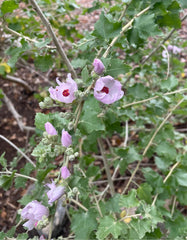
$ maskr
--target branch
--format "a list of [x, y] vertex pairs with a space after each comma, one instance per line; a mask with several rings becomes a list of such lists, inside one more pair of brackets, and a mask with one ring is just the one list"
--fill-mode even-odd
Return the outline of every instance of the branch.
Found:
[[[145, 156], [154, 139], [159, 131], [163, 126], [166, 122], [171, 116], [173, 112], [184, 100], [184, 98], [180, 100], [174, 107], [162, 122], [156, 130], [153, 135], [146, 147], [143, 153], [143, 157]], [[139, 161], [136, 167], [129, 180], [125, 188], [122, 193], [123, 194], [125, 193], [133, 179], [135, 175], [138, 170], [141, 163], [141, 161]]]
[[74, 199], [72, 198], [69, 199], [69, 200], [74, 203], [85, 211], [87, 212], [89, 210], [85, 207], [80, 203]]
[[36, 168], [36, 166], [34, 162], [26, 155], [24, 154], [26, 153], [24, 153], [13, 143], [2, 135], [0, 135], [0, 138], [7, 142], [8, 143], [18, 151], [22, 156]]
[[[124, 108], [134, 105], [140, 104], [160, 97], [162, 96], [155, 96], [150, 98], [149, 98], [139, 101], [130, 103], [123, 106], [123, 108]], [[187, 88], [183, 88], [185, 89], [180, 89], [175, 91], [164, 93], [163, 96], [166, 96], [171, 95], [177, 93], [184, 92], [182, 91], [187, 91]]]
[[[13, 174], [17, 177], [20, 177], [28, 179], [34, 181], [35, 182], [39, 181], [37, 179], [29, 176], [17, 173], [15, 173]], [[6, 171], [4, 172], [0, 172], [0, 174], [12, 174], [12, 172], [10, 171]]]
[[119, 35], [114, 38], [108, 47], [103, 55], [104, 58], [106, 58], [109, 53], [110, 50], [114, 45], [118, 39], [126, 30], [132, 26], [132, 24], [136, 18], [140, 16], [150, 9], [150, 6], [149, 6], [143, 10], [133, 17], [122, 29]]
[[[29, 37], [24, 35], [17, 32], [12, 29], [11, 29], [5, 25], [4, 24], [5, 29], [14, 35], [18, 37], [24, 38], [26, 40], [35, 44], [39, 44], [40, 42], [34, 39], [29, 38]], [[45, 47], [50, 49], [54, 49], [57, 47], [46, 45], [45, 46]]]
[[8, 76], [7, 74], [5, 78], [1, 76], [2, 79], [4, 80], [8, 80], [12, 82], [16, 83], [24, 87], [29, 93], [33, 93], [34, 92], [32, 88], [23, 80], [19, 78], [9, 75]]
[[105, 169], [107, 175], [108, 183], [110, 187], [112, 196], [115, 194], [114, 186], [113, 183], [111, 175], [109, 166], [106, 158], [104, 153], [104, 149], [103, 148], [101, 139], [98, 139], [98, 144], [100, 149], [101, 155], [102, 155]]
[[61, 46], [52, 28], [50, 23], [43, 13], [39, 6], [35, 0], [30, 0], [30, 2], [33, 8], [39, 16], [44, 25], [47, 29], [47, 31], [51, 37], [59, 53], [66, 65], [68, 69], [72, 74], [74, 78], [77, 78], [77, 75], [70, 62], [65, 52]]
[[8, 98], [4, 92], [2, 92], [4, 96], [4, 98], [3, 99], [7, 106], [9, 110], [12, 114], [13, 116], [16, 120], [21, 131], [25, 130], [30, 131], [35, 131], [35, 128], [34, 127], [26, 126], [23, 124], [22, 117], [16, 110], [13, 104], [9, 98]]

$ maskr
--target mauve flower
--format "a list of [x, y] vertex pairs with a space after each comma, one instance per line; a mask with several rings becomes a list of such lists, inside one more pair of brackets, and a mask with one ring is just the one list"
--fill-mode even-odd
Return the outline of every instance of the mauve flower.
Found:
[[121, 89], [122, 87], [121, 83], [110, 76], [104, 76], [106, 77], [102, 77], [97, 80], [94, 89], [94, 96], [95, 98], [103, 103], [107, 104], [111, 104], [117, 101], [123, 97], [124, 93]]
[[177, 54], [181, 52], [181, 48], [176, 47], [178, 46], [173, 46], [173, 54]]
[[46, 132], [50, 135], [57, 135], [58, 134], [56, 130], [53, 125], [49, 122], [46, 122], [45, 124], [45, 128]]
[[102, 74], [105, 69], [105, 67], [101, 60], [97, 59], [94, 59], [94, 60], [93, 64], [95, 73], [99, 75]]
[[71, 175], [67, 167], [65, 166], [64, 165], [61, 169], [61, 177], [64, 179], [66, 179]]
[[173, 48], [173, 46], [172, 45], [168, 45], [167, 50], [168, 48], [168, 51], [172, 52]]
[[42, 220], [43, 215], [44, 216], [48, 217], [49, 215], [49, 210], [39, 202], [36, 200], [34, 200], [26, 205], [21, 212], [21, 215], [23, 219], [27, 219], [28, 221], [22, 225], [28, 228], [28, 230], [32, 230], [37, 224], [38, 221]]
[[49, 89], [50, 97], [55, 100], [57, 100], [61, 102], [67, 103], [71, 103], [75, 100], [75, 96], [74, 94], [78, 89], [76, 82], [71, 78], [71, 74], [69, 73], [67, 76], [66, 82], [60, 82], [57, 77], [56, 82], [57, 82], [59, 86], [56, 86], [56, 88], [50, 87]]
[[69, 147], [72, 143], [72, 138], [70, 134], [66, 131], [63, 129], [62, 131], [61, 142], [64, 147]]
[[167, 51], [165, 50], [162, 51], [162, 56], [163, 58], [167, 58]]
[[53, 180], [52, 183], [48, 184], [45, 185], [51, 189], [47, 192], [48, 199], [49, 199], [48, 203], [50, 204], [57, 200], [64, 194], [64, 190], [65, 188], [61, 186], [56, 186], [54, 182]]

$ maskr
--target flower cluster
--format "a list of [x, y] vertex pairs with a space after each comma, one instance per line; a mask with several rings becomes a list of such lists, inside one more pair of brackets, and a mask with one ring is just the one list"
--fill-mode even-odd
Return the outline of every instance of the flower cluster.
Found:
[[[66, 131], [63, 128], [62, 132], [61, 139], [62, 146], [67, 147], [69, 147], [72, 143], [72, 138], [70, 134]], [[48, 122], [46, 123], [45, 124], [45, 129], [48, 134], [52, 136], [53, 135], [58, 135], [58, 134], [56, 130], [53, 125], [49, 122]]]
[[[123, 97], [124, 93], [122, 90], [122, 86], [120, 82], [108, 75], [109, 76], [101, 77], [96, 81], [94, 89], [94, 97], [99, 101], [105, 104], [111, 104], [119, 100]], [[70, 72], [67, 76], [67, 78], [66, 83], [62, 82], [60, 82], [57, 77], [57, 82], [58, 86], [55, 88], [50, 87], [49, 89], [50, 97], [55, 100], [66, 103], [72, 103], [75, 99], [75, 93], [78, 89], [76, 82], [71, 78]], [[105, 69], [104, 65], [100, 59], [94, 59], [93, 65], [94, 69], [94, 72], [98, 75], [102, 75]], [[65, 148], [68, 144], [68, 140], [67, 140], [69, 137], [69, 142], [71, 142], [71, 140], [66, 131], [64, 131], [64, 135], [66, 139], [66, 143], [64, 144]], [[64, 138], [62, 137], [61, 141], [64, 142]]]
[[[174, 45], [168, 45], [167, 49], [168, 51], [169, 52], [170, 52], [176, 55], [177, 54], [179, 54], [182, 50], [182, 49]], [[165, 50], [162, 51], [162, 56], [163, 58], [167, 58], [167, 51]]]
[[[35, 227], [36, 227], [39, 221], [43, 220], [44, 216], [45, 217], [47, 218], [49, 215], [49, 211], [47, 207], [46, 207], [36, 200], [34, 200], [26, 205], [21, 212], [21, 218], [28, 221], [22, 225], [29, 229], [27, 230], [31, 230]], [[54, 181], [51, 182], [53, 183], [49, 183], [45, 185], [51, 190], [47, 190], [48, 202], [50, 206], [51, 204], [63, 196], [65, 192], [65, 187], [58, 185], [60, 186], [56, 186]], [[67, 179], [70, 175], [70, 173], [67, 167], [65, 166], [61, 168], [61, 175], [63, 179]]]

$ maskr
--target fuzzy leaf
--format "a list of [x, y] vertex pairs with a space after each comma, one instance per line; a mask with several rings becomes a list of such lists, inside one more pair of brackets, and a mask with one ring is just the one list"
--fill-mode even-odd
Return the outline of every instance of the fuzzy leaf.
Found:
[[51, 55], [47, 55], [43, 56], [39, 56], [36, 58], [35, 59], [34, 63], [36, 68], [42, 71], [42, 72], [46, 72], [47, 71], [52, 67], [53, 63], [53, 61]]
[[119, 34], [121, 30], [121, 23], [117, 22], [112, 22], [107, 18], [103, 12], [102, 12], [99, 19], [95, 24], [95, 29], [93, 33], [93, 35], [99, 38], [101, 38], [107, 40], [113, 38]]
[[90, 239], [90, 235], [92, 231], [96, 230], [97, 226], [96, 215], [96, 213], [90, 210], [85, 213], [78, 213], [73, 215], [71, 228], [74, 233], [75, 233], [76, 237], [75, 239], [79, 240], [80, 239], [88, 240]]
[[118, 223], [113, 217], [109, 216], [105, 216], [104, 218], [100, 219], [100, 224], [98, 228], [98, 230], [96, 234], [98, 239], [100, 240], [107, 239], [107, 236], [111, 234], [112, 234], [114, 238], [118, 238], [120, 236], [121, 232], [125, 230], [124, 225], [124, 224], [118, 221]]
[[135, 189], [133, 189], [127, 194], [129, 195], [121, 195], [120, 204], [121, 207], [127, 207], [125, 208], [135, 207], [139, 205], [139, 202], [137, 198], [136, 199], [136, 194], [137, 194]]
[[3, 14], [9, 13], [13, 12], [13, 10], [17, 9], [19, 5], [17, 4], [15, 0], [7, 0], [3, 1], [3, 2], [1, 6], [1, 10]]
[[117, 59], [111, 59], [110, 62], [107, 67], [106, 71], [106, 75], [111, 75], [112, 77], [116, 77], [120, 74], [127, 74], [125, 73], [129, 72], [130, 68], [130, 66], [126, 64], [121, 60], [116, 58]]

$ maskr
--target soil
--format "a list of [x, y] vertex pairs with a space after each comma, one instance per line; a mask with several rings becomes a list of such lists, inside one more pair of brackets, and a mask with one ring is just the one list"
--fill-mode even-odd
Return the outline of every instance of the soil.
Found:
[[[44, 87], [49, 87], [50, 82], [47, 79], [54, 80], [58, 74], [58, 72], [54, 70], [49, 73], [49, 75], [36, 71], [33, 64], [31, 58], [31, 61], [27, 63], [29, 65], [25, 66], [21, 61], [17, 66], [17, 70], [13, 75], [22, 79], [28, 83], [33, 89], [33, 93], [28, 93], [23, 87], [19, 85], [5, 80], [0, 77], [0, 87], [11, 101], [13, 104], [16, 110], [22, 117], [23, 121], [26, 126], [34, 127], [34, 120], [36, 112], [44, 112], [39, 107], [38, 101], [35, 97], [35, 93], [41, 92]], [[13, 143], [19, 148], [24, 148], [24, 150], [30, 158], [34, 160], [30, 154], [31, 153], [31, 149], [29, 144], [29, 140], [33, 133], [32, 131], [21, 131], [13, 115], [8, 109], [6, 104], [3, 105], [0, 110], [0, 134], [5, 137]], [[14, 226], [17, 212], [20, 206], [18, 201], [25, 193], [27, 189], [16, 189], [14, 185], [10, 189], [6, 191], [0, 190], [0, 230], [6, 232]], [[91, 16], [80, 16], [80, 24], [77, 26], [84, 30], [89, 29], [87, 30], [93, 29], [94, 22], [98, 19], [99, 15], [99, 11], [91, 13]], [[12, 162], [17, 153], [17, 152], [12, 146], [2, 139], [0, 139], [0, 155], [5, 152], [5, 158], [7, 159], [8, 163]], [[92, 0], [77, 0], [77, 3], [85, 7], [91, 7]], [[21, 158], [18, 164], [17, 170], [22, 168], [26, 162], [24, 158]], [[183, 27], [180, 31], [181, 37], [186, 35], [185, 25], [187, 27], [187, 22], [183, 23]], [[22, 226], [17, 227], [17, 233], [21, 233], [25, 231]], [[120, 143], [120, 139], [113, 137], [114, 144], [119, 141]], [[120, 193], [120, 186], [116, 185], [119, 191]], [[118, 184], [122, 184], [119, 181]], [[0, 40], [0, 45], [2, 43]], [[29, 181], [28, 184], [29, 187]]]

